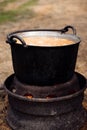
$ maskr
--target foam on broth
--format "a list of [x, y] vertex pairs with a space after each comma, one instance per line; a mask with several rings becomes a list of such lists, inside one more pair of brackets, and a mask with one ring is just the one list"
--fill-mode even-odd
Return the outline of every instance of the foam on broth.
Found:
[[[60, 38], [52, 37], [25, 37], [23, 38], [26, 44], [27, 45], [40, 46], [64, 46], [65, 45], [74, 44], [74, 41], [67, 39]], [[20, 43], [18, 40], [17, 43]]]

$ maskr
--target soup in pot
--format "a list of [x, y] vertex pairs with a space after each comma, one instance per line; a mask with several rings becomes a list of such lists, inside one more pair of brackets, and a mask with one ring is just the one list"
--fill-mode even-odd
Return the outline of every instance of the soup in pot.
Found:
[[[54, 37], [25, 37], [23, 38], [26, 44], [26, 45], [39, 46], [66, 46], [64, 45], [74, 44], [74, 41], [67, 39], [58, 38]], [[16, 42], [19, 43], [19, 41]]]

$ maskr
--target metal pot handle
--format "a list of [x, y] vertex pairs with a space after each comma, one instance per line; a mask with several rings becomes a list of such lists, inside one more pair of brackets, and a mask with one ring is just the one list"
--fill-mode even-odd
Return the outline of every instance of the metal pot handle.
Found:
[[11, 45], [16, 43], [17, 42], [16, 38], [17, 39], [21, 42], [24, 47], [27, 47], [26, 43], [21, 37], [14, 34], [12, 35], [8, 35], [7, 38], [6, 42], [10, 44]]
[[76, 35], [76, 29], [72, 26], [69, 25], [60, 30], [62, 34], [63, 33], [67, 33], [66, 32], [70, 30], [68, 29], [72, 29], [73, 33], [73, 35]]

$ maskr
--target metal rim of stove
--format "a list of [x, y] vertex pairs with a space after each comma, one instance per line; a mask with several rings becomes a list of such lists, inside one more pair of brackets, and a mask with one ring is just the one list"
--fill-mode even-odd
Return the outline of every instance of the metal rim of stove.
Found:
[[45, 85], [47, 86], [39, 86], [26, 84], [19, 81], [15, 75], [16, 74], [11, 75], [13, 76], [13, 80], [11, 84], [12, 84], [12, 88], [13, 88], [12, 92], [22, 96], [30, 96], [30, 98], [52, 98], [56, 97], [54, 98], [67, 95], [71, 94], [69, 93], [74, 93], [79, 90], [79, 83], [78, 78], [76, 73], [74, 73], [73, 77], [68, 81], [60, 84], [56, 84], [49, 86]]
[[[84, 91], [86, 87], [86, 78], [80, 74], [78, 72], [79, 79], [78, 77], [80, 86], [80, 91], [77, 91], [76, 93], [69, 95], [60, 97], [47, 99], [48, 98], [43, 99], [45, 98], [36, 98], [28, 99], [24, 97], [11, 92], [11, 81], [10, 77], [11, 79], [12, 78], [11, 76], [6, 79], [5, 84], [3, 84], [8, 86], [4, 86], [7, 90], [8, 98], [10, 106], [11, 104], [12, 109], [14, 109], [21, 112], [22, 113], [24, 113], [36, 116], [36, 115], [41, 116], [54, 116], [69, 112], [78, 110], [79, 109], [82, 107], [82, 102], [84, 95]], [[6, 82], [7, 81], [9, 81], [10, 82]]]
[[[37, 102], [51, 102], [58, 101], [67, 100], [75, 97], [79, 95], [86, 89], [87, 85], [87, 81], [84, 76], [76, 72], [78, 76], [82, 77], [85, 81], [84, 80], [85, 84], [84, 82], [84, 87], [80, 90], [79, 91], [74, 93], [75, 94], [71, 94], [66, 96], [56, 97], [48, 99], [44, 98], [30, 98], [32, 99], [28, 98], [27, 98], [23, 96], [13, 93], [7, 89], [5, 84], [4, 82], [4, 87], [7, 92], [8, 93], [12, 96], [14, 96], [20, 99], [25, 101], [26, 99], [26, 101]], [[5, 82], [6, 82], [6, 81], [5, 80]]]

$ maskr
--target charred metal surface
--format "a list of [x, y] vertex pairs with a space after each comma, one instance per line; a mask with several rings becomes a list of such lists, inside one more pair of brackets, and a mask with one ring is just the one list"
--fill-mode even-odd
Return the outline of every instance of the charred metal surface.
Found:
[[81, 107], [81, 108], [75, 111], [72, 111], [67, 113], [63, 113], [59, 115], [55, 116], [38, 116], [27, 114], [22, 113], [18, 111], [17, 111], [10, 107], [8, 110], [7, 121], [10, 126], [13, 130], [79, 130], [80, 128], [83, 124], [87, 118], [87, 114], [85, 110]]
[[78, 77], [76, 72], [73, 77], [68, 81], [64, 83], [52, 85], [50, 86], [45, 86], [41, 87], [43, 86], [30, 85], [24, 84], [19, 81], [18, 80], [15, 76], [16, 75], [12, 75], [8, 78], [11, 79], [11, 77], [13, 77], [12, 86], [13, 89], [14, 87], [13, 92], [15, 92], [17, 94], [24, 96], [24, 95], [28, 94], [32, 95], [33, 98], [51, 98], [51, 97], [53, 98], [63, 96], [70, 94], [72, 94], [76, 92], [80, 89], [79, 84], [79, 82]]
[[[11, 84], [13, 79], [14, 78], [10, 77], [6, 80], [5, 85], [6, 90], [7, 90], [9, 102], [11, 106], [15, 109], [24, 113], [26, 113], [34, 115], [58, 115], [62, 113], [66, 113], [71, 111], [76, 110], [82, 106], [82, 102], [84, 93], [84, 90], [86, 86], [86, 79], [81, 75], [77, 73], [79, 85], [79, 91], [75, 92], [75, 93], [64, 96], [52, 98], [31, 98], [31, 99], [24, 97], [26, 96], [19, 95], [11, 91], [13, 90], [13, 89]], [[78, 107], [77, 109], [77, 105], [78, 103]]]
[[72, 94], [71, 94], [64, 96], [57, 97], [51, 98], [32, 98], [30, 99], [16, 93], [14, 88], [14, 93], [12, 84], [14, 80], [14, 75], [11, 76], [7, 78], [4, 84], [4, 86], [8, 95], [8, 98], [10, 106], [9, 106], [7, 114], [7, 121], [10, 126], [14, 130], [54, 130], [79, 130], [79, 129], [83, 124], [84, 123], [86, 118], [87, 118], [87, 114], [82, 105], [82, 101], [84, 96], [84, 91], [87, 85], [86, 82], [86, 78], [80, 74], [76, 72], [77, 78], [78, 76], [79, 90], [78, 90]]

